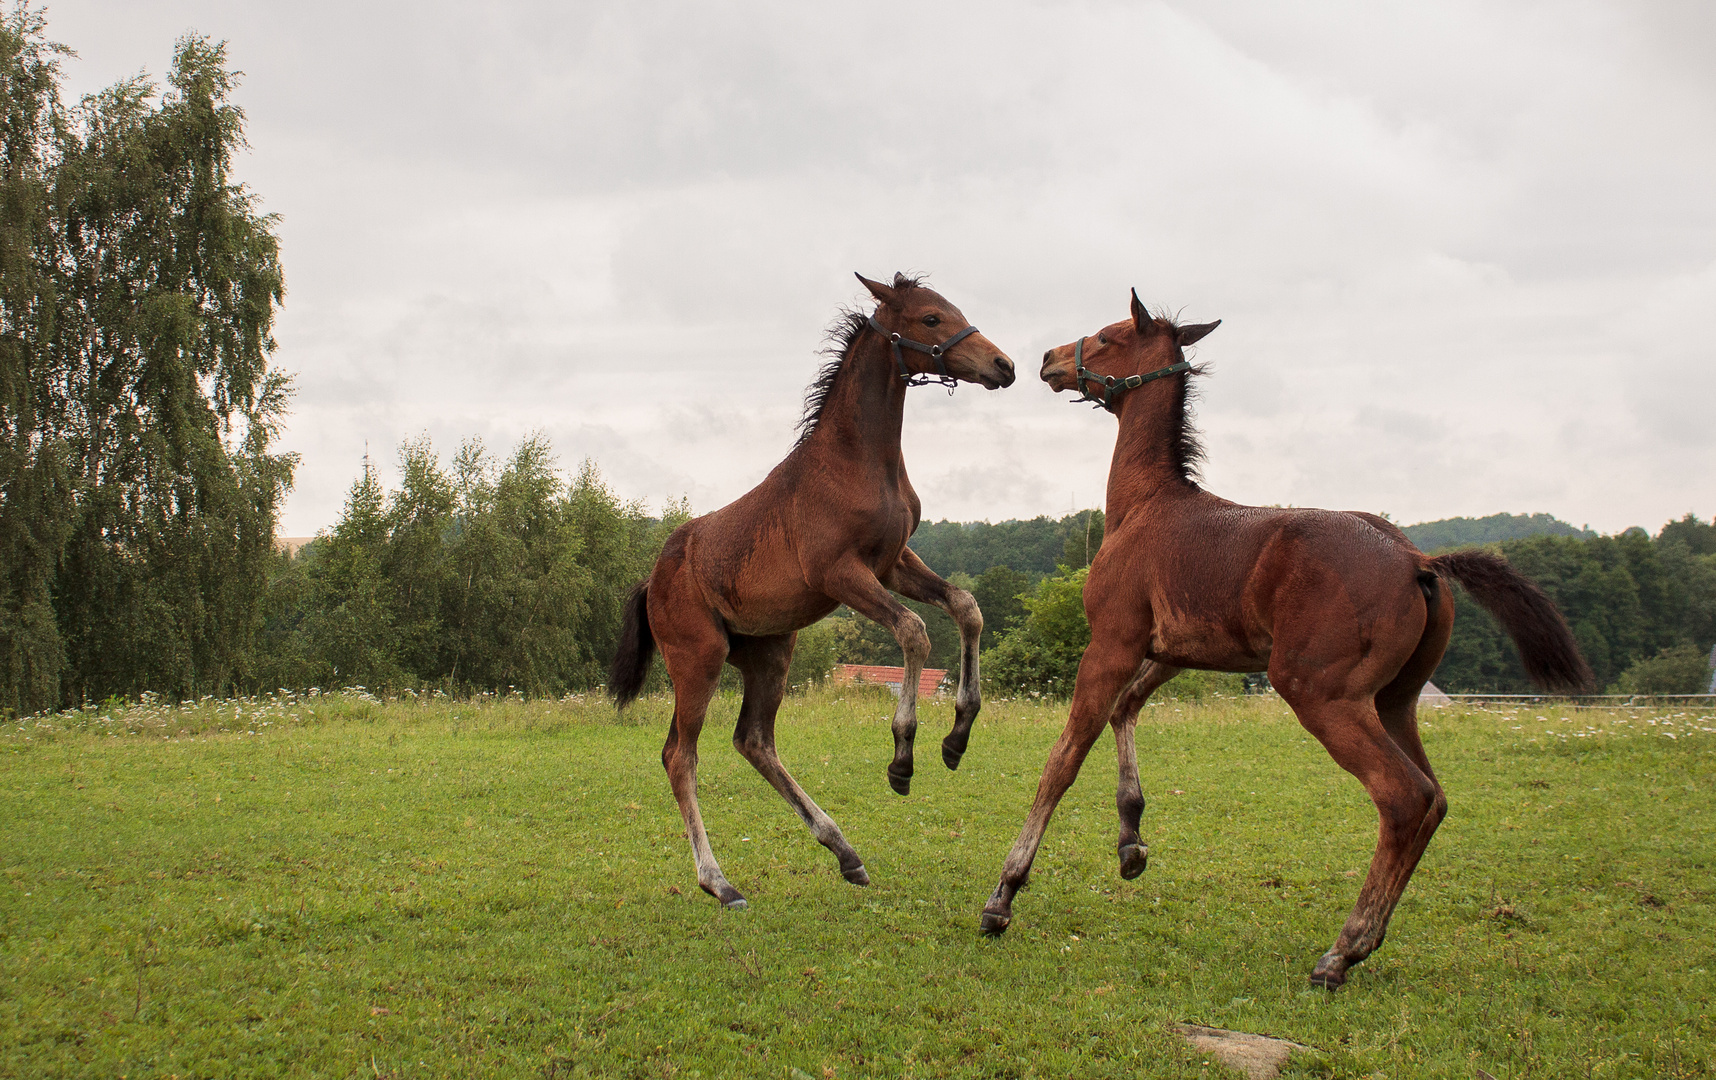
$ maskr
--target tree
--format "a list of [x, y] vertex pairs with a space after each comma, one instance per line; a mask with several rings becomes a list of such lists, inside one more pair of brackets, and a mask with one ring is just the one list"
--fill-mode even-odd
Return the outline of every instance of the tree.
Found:
[[1086, 567], [1090, 565], [1101, 546], [1105, 529], [1105, 513], [1101, 510], [1088, 510], [1072, 518], [1072, 527], [1066, 531], [1066, 536], [1059, 562], [1060, 567], [1075, 569]]
[[1070, 698], [1075, 684], [1078, 664], [1091, 637], [1083, 606], [1082, 592], [1089, 568], [1082, 568], [1046, 578], [1022, 599], [1026, 617], [984, 655], [981, 666], [985, 682], [1004, 693]]
[[[1653, 539], [1638, 528], [1613, 536], [1586, 538], [1542, 536], [1504, 542], [1494, 548], [1545, 590], [1565, 615], [1601, 686], [1615, 684], [1629, 668], [1675, 646], [1688, 646], [1705, 655], [1716, 640], [1716, 554], [1698, 554], [1687, 541], [1700, 542], [1708, 525], [1690, 516], [1668, 525]], [[1434, 679], [1439, 687], [1452, 692], [1528, 692], [1532, 690], [1512, 643], [1488, 615], [1456, 590], [1456, 623], [1448, 649]]]
[[296, 457], [272, 452], [290, 393], [290, 381], [269, 367], [272, 320], [285, 291], [272, 219], [257, 213], [253, 196], [230, 179], [230, 163], [243, 144], [243, 114], [229, 99], [234, 86], [222, 46], [194, 36], [179, 41], [165, 94], [139, 76], [90, 97], [68, 112], [58, 104], [56, 57], [66, 51], [45, 41], [41, 17], [20, 6], [0, 30], [5, 106], [0, 304], [0, 490], [0, 551], [7, 571], [0, 592], [0, 655], [6, 662], [0, 708], [27, 708], [151, 689], [181, 696], [229, 691], [252, 677], [256, 639], [264, 620], [275, 516], [291, 481]]
[[938, 521], [922, 523], [909, 543], [930, 568], [945, 578], [959, 571], [976, 577], [992, 567], [1005, 565], [1030, 575], [1035, 580], [1055, 572], [1058, 564], [1083, 565], [1089, 561], [1084, 555], [1089, 530], [1089, 551], [1092, 558], [1100, 542], [1101, 511], [1081, 511], [1056, 520], [1042, 516], [1028, 521], [1012, 520], [999, 523]]
[[1022, 597], [1034, 584], [1031, 576], [1004, 565], [991, 567], [964, 586], [972, 593], [984, 617], [984, 628], [981, 640], [981, 648], [988, 649], [994, 646], [1001, 636], [1018, 624], [1026, 615]]
[[552, 446], [540, 434], [525, 438], [504, 462], [496, 462], [477, 439], [464, 442], [445, 469], [427, 437], [400, 446], [401, 487], [388, 493], [366, 459], [334, 530], [274, 567], [263, 670], [265, 686], [360, 685], [379, 690], [421, 687], [549, 695], [595, 687], [605, 675], [617, 643], [622, 603], [634, 581], [647, 575], [668, 534], [690, 515], [683, 503], [671, 505], [659, 520], [617, 498], [588, 460], [569, 484], [557, 471]]
[[65, 120], [58, 92], [58, 60], [67, 50], [44, 40], [42, 16], [20, 6], [0, 20], [0, 714], [38, 711], [58, 705], [65, 650], [53, 608], [51, 585], [76, 510], [65, 444], [53, 422], [41, 350], [54, 331], [53, 279], [42, 257], [51, 244], [49, 195], [55, 159]]
[[1402, 530], [1415, 545], [1428, 553], [1455, 547], [1485, 544], [1542, 535], [1594, 538], [1597, 534], [1591, 530], [1578, 528], [1544, 512], [1528, 515], [1500, 513], [1481, 518], [1455, 517], [1405, 526]]

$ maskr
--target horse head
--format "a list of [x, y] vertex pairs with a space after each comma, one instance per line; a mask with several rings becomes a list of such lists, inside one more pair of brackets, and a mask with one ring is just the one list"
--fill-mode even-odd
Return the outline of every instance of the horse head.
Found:
[[1083, 400], [1090, 400], [1112, 410], [1122, 394], [1155, 379], [1190, 369], [1181, 352], [1220, 325], [1220, 321], [1180, 326], [1169, 319], [1151, 315], [1132, 290], [1130, 318], [1106, 326], [1094, 335], [1046, 351], [1039, 377], [1055, 391], [1079, 390]]
[[992, 390], [1012, 385], [1016, 377], [1015, 364], [939, 293], [898, 272], [891, 286], [856, 275], [879, 303], [871, 319], [873, 326], [891, 341], [901, 376], [913, 382], [938, 379], [973, 382]]

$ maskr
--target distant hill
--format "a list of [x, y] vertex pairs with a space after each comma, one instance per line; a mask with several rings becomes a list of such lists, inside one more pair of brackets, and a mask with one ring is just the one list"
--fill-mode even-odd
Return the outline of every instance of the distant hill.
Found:
[[1586, 539], [1597, 537], [1597, 532], [1576, 527], [1547, 513], [1525, 515], [1499, 513], [1481, 518], [1456, 517], [1406, 526], [1402, 530], [1422, 551], [1429, 552], [1447, 548], [1490, 543], [1536, 536], [1565, 536]]

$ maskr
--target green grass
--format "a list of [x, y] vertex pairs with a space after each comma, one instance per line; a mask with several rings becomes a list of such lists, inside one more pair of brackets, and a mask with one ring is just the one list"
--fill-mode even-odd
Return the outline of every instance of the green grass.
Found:
[[752, 908], [729, 913], [699, 892], [658, 756], [670, 704], [646, 698], [621, 722], [601, 700], [374, 703], [361, 695], [109, 710], [11, 723], [1, 729], [0, 1076], [1216, 1077], [1230, 1075], [1165, 1030], [1179, 1020], [1274, 1034], [1316, 1047], [1288, 1076], [1707, 1077], [1716, 1063], [1712, 1014], [1715, 720], [1692, 712], [1451, 709], [1427, 714], [1425, 739], [1453, 807], [1396, 914], [1389, 941], [1334, 995], [1309, 989], [1305, 977], [1348, 913], [1375, 839], [1375, 812], [1274, 698], [1152, 705], [1139, 725], [1151, 869], [1132, 883], [1115, 873], [1112, 740], [1103, 740], [1057, 816], [1008, 935], [983, 941], [976, 922], [1065, 713], [1060, 706], [990, 701], [959, 773], [946, 773], [935, 750], [952, 706], [928, 703], [913, 796], [887, 791], [889, 698], [828, 690], [787, 701], [778, 732], [783, 758], [858, 847], [876, 884], [857, 890], [727, 741], [735, 700], [719, 700], [703, 744], [702, 804], [718, 856]]

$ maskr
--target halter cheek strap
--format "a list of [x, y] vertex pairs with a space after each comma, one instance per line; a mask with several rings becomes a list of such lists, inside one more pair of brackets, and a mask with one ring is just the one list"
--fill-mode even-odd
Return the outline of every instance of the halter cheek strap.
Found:
[[[1183, 360], [1152, 372], [1119, 378], [1112, 376], [1102, 376], [1085, 368], [1083, 360], [1083, 348], [1086, 338], [1081, 337], [1075, 347], [1075, 362], [1076, 384], [1082, 395], [1071, 403], [1093, 402], [1095, 406], [1113, 412], [1116, 404], [1123, 394], [1148, 382], [1190, 370], [1192, 364]], [[1100, 397], [1092, 394], [1086, 385], [1087, 381], [1095, 384], [1104, 391]]]
[[[969, 325], [939, 345], [928, 345], [905, 338], [899, 333], [887, 331], [871, 315], [868, 319], [869, 327], [889, 341], [899, 376], [910, 386], [920, 386], [935, 382], [945, 386], [951, 394], [958, 381], [947, 372], [944, 358], [946, 353], [967, 337], [977, 332], [977, 327]], [[928, 354], [935, 362], [937, 375], [924, 374], [913, 375], [909, 370], [903, 357], [902, 346]]]

